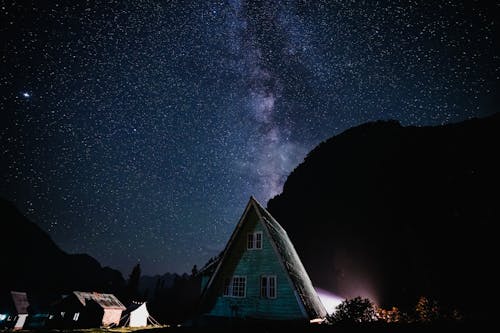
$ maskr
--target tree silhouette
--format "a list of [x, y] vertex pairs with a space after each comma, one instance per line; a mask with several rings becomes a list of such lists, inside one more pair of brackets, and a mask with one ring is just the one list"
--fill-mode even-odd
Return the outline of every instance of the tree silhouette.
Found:
[[198, 269], [196, 263], [193, 267], [191, 273], [192, 271], [192, 275], [191, 276], [193, 277], [197, 275], [198, 273]]
[[352, 299], [345, 300], [340, 304], [336, 307], [336, 311], [331, 315], [330, 320], [333, 323], [361, 323], [370, 322], [376, 320], [376, 315], [373, 303], [367, 298], [362, 298], [358, 296]]
[[136, 299], [139, 295], [138, 290], [140, 277], [141, 275], [141, 270], [139, 262], [138, 264], [134, 266], [131, 273], [130, 273], [127, 285], [127, 294], [126, 296], [129, 303]]

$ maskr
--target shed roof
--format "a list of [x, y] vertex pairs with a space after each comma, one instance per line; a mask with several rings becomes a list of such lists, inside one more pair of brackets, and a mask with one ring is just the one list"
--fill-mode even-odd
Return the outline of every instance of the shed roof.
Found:
[[91, 300], [95, 302], [104, 309], [115, 309], [126, 310], [125, 306], [119, 301], [117, 297], [112, 294], [106, 294], [94, 292], [88, 292], [74, 291], [73, 293], [82, 305], [86, 306], [86, 301]]

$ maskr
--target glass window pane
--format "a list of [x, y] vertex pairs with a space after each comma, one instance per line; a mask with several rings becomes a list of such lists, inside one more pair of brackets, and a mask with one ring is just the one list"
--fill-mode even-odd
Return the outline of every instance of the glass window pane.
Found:
[[262, 248], [262, 234], [261, 232], [257, 232], [255, 235], [255, 248], [260, 249]]
[[268, 294], [269, 298], [275, 298], [276, 296], [276, 278], [275, 276], [271, 276], [270, 278], [269, 276], [269, 292]]
[[254, 235], [251, 233], [249, 233], [247, 237], [247, 248], [249, 249], [253, 249], [254, 247]]
[[267, 297], [267, 278], [266, 276], [262, 276], [261, 279], [261, 297]]
[[224, 282], [224, 288], [223, 295], [225, 296], [229, 296], [231, 295], [230, 286], [230, 279], [225, 279]]

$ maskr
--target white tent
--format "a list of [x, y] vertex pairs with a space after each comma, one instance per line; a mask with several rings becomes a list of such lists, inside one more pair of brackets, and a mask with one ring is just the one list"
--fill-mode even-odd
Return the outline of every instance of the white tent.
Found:
[[123, 316], [121, 320], [124, 326], [133, 327], [143, 327], [148, 325], [148, 323], [154, 325], [159, 325], [157, 321], [152, 317], [150, 315], [147, 309], [146, 302], [142, 303], [137, 302], [133, 302], [125, 311]]

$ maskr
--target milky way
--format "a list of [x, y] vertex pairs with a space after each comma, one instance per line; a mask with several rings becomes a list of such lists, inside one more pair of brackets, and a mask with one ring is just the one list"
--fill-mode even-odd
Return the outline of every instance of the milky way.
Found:
[[318, 143], [356, 124], [381, 119], [395, 119], [406, 125], [435, 125], [484, 116], [497, 111], [499, 74], [498, 35], [498, 4], [460, 1], [189, 1], [53, 1], [3, 1], [0, 10], [0, 38], [3, 44], [0, 67], [0, 109], [1, 169], [0, 195], [16, 203], [23, 213], [43, 228], [66, 252], [87, 252], [103, 263], [128, 273], [138, 260], [146, 273], [183, 272], [217, 254], [223, 248], [251, 194], [264, 203], [280, 191], [287, 176]]
[[[291, 130], [286, 122], [276, 120], [278, 109], [277, 105], [284, 98], [282, 94], [284, 77], [274, 71], [272, 65], [267, 63], [268, 58], [264, 54], [270, 50], [259, 42], [259, 37], [274, 39], [280, 37], [286, 40], [291, 39], [287, 33], [282, 33], [277, 37], [271, 35], [278, 33], [269, 29], [262, 29], [278, 21], [279, 14], [284, 16], [288, 14], [279, 10], [287, 10], [271, 2], [259, 8], [263, 12], [253, 18], [248, 11], [255, 9], [234, 0], [229, 16], [231, 31], [230, 42], [241, 46], [235, 51], [235, 56], [241, 60], [237, 70], [241, 76], [243, 90], [244, 112], [250, 116], [252, 121], [247, 126], [256, 128], [252, 138], [248, 143], [246, 149], [250, 153], [241, 160], [239, 166], [243, 174], [255, 176], [254, 189], [254, 195], [260, 199], [266, 201], [271, 197], [279, 193], [286, 177], [293, 167], [297, 165], [306, 152], [306, 148], [299, 142], [293, 142], [290, 138]], [[281, 31], [285, 27], [279, 26]]]

